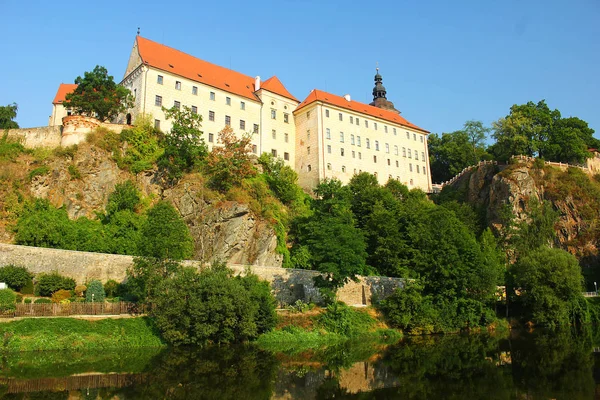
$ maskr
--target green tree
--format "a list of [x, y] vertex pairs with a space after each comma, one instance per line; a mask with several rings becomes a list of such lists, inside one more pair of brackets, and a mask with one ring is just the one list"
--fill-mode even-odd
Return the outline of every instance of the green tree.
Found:
[[0, 268], [0, 282], [6, 283], [10, 288], [14, 290], [19, 291], [27, 285], [31, 280], [33, 276], [25, 267], [19, 267], [12, 265], [7, 265]]
[[516, 224], [511, 233], [510, 243], [519, 254], [525, 254], [530, 251], [542, 246], [547, 246], [552, 243], [556, 235], [555, 225], [560, 214], [554, 210], [551, 202], [540, 202], [533, 197], [528, 204], [529, 211], [527, 219]]
[[6, 106], [0, 106], [0, 129], [12, 129], [19, 128], [18, 122], [14, 121], [17, 115], [18, 107], [17, 103], [13, 103]]
[[164, 152], [164, 148], [160, 146], [159, 139], [160, 131], [154, 127], [151, 115], [140, 115], [136, 118], [134, 127], [131, 129], [126, 129], [121, 132], [120, 137], [121, 141], [126, 142], [127, 146], [122, 161], [133, 173], [138, 173], [147, 170], [152, 169], [154, 164], [160, 159]]
[[187, 226], [175, 208], [169, 203], [165, 201], [160, 201], [149, 210], [147, 214], [147, 219], [142, 228], [142, 240], [139, 247], [141, 254], [145, 256], [163, 259], [181, 260], [191, 257], [193, 250], [193, 241]]
[[108, 121], [113, 119], [134, 105], [134, 99], [130, 91], [126, 88], [115, 83], [113, 77], [109, 75], [106, 68], [97, 65], [92, 72], [84, 72], [84, 77], [78, 76], [74, 81], [78, 86], [73, 92], [66, 95], [64, 105], [73, 109], [76, 114], [94, 117], [102, 121]]
[[213, 148], [208, 158], [207, 165], [207, 171], [210, 176], [210, 185], [217, 190], [225, 191], [229, 190], [232, 186], [239, 186], [244, 179], [248, 177], [254, 176], [257, 172], [250, 157], [252, 153], [251, 136], [247, 134], [238, 139], [230, 126], [227, 126], [218, 133], [218, 141], [221, 146]]
[[304, 197], [302, 190], [297, 184], [298, 178], [298, 174], [289, 166], [285, 165], [281, 158], [276, 158], [268, 153], [263, 153], [258, 160], [263, 169], [263, 173], [270, 188], [277, 197], [282, 203], [290, 205], [295, 201], [302, 201]]
[[182, 106], [181, 109], [174, 107], [170, 109], [163, 108], [166, 118], [172, 120], [172, 126], [171, 130], [168, 134], [163, 136], [163, 145], [165, 148], [163, 155], [159, 158], [158, 163], [159, 167], [166, 171], [171, 178], [178, 179], [186, 172], [190, 171], [206, 158], [208, 152], [208, 148], [202, 137], [203, 132], [200, 130], [202, 121], [202, 115], [192, 112], [191, 108], [187, 106]]
[[109, 195], [106, 207], [106, 214], [108, 218], [112, 215], [119, 211], [123, 211], [125, 210], [133, 212], [140, 203], [140, 196], [137, 189], [131, 180], [128, 180], [124, 182], [117, 184], [113, 192]]
[[104, 287], [99, 280], [92, 280], [87, 286], [86, 295], [85, 293], [86, 298], [86, 302], [98, 302], [103, 303], [105, 300], [105, 292]]
[[583, 279], [578, 261], [574, 256], [563, 250], [546, 247], [541, 247], [520, 257], [510, 271], [513, 282], [513, 288], [519, 292], [515, 300], [521, 304], [525, 312], [525, 317], [537, 324], [550, 327], [563, 326], [584, 322], [586, 318], [585, 300], [582, 295], [583, 289]]
[[55, 292], [59, 290], [73, 290], [76, 285], [75, 281], [71, 278], [61, 275], [57, 272], [53, 272], [48, 274], [42, 274], [37, 277], [37, 290], [40, 296], [51, 296]]

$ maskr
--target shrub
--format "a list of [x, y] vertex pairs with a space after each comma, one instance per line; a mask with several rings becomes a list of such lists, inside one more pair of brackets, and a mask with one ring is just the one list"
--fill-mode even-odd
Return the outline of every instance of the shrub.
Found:
[[16, 294], [13, 290], [9, 289], [0, 289], [0, 312], [12, 310], [16, 309]]
[[83, 297], [87, 288], [87, 286], [85, 285], [77, 285], [74, 290], [76, 296], [79, 297]]
[[102, 284], [99, 280], [94, 280], [89, 283], [86, 292], [86, 302], [104, 302], [105, 298], [105, 293], [104, 288]]
[[52, 303], [51, 299], [45, 298], [39, 298], [34, 301], [34, 304], [50, 304]]
[[79, 170], [76, 165], [72, 164], [70, 164], [68, 168], [68, 171], [71, 177], [71, 179], [75, 179], [76, 180], [81, 179], [81, 174]]
[[104, 285], [104, 292], [105, 290], [106, 297], [114, 297], [117, 293], [119, 288], [119, 284], [117, 281], [113, 280], [108, 280]]
[[67, 290], [72, 290], [76, 287], [75, 281], [71, 278], [60, 275], [57, 271], [49, 274], [41, 274], [38, 278], [38, 291], [39, 295], [44, 296], [51, 296], [55, 292], [62, 289]]
[[241, 280], [243, 285], [250, 295], [251, 301], [259, 305], [255, 320], [258, 331], [258, 335], [269, 331], [273, 329], [277, 322], [277, 315], [275, 310], [276, 306], [276, 301], [271, 292], [270, 286], [268, 282], [259, 279], [257, 275], [248, 273], [246, 276], [236, 278]]
[[36, 176], [40, 176], [45, 175], [49, 173], [49, 167], [47, 166], [42, 166], [32, 170], [28, 175], [29, 181], [33, 180]]
[[25, 298], [24, 301], [25, 304], [31, 304], [33, 301], [33, 299], [29, 297], [27, 298]]
[[372, 317], [365, 313], [355, 310], [341, 302], [335, 302], [327, 306], [327, 310], [318, 316], [317, 323], [322, 327], [329, 332], [338, 334], [350, 337], [365, 333], [374, 325], [375, 321]]
[[19, 291], [23, 294], [28, 294], [33, 295], [34, 293], [34, 286], [33, 279], [31, 278], [29, 278], [27, 282], [23, 288]]
[[74, 145], [66, 147], [58, 147], [54, 149], [54, 154], [58, 157], [64, 157], [73, 159], [78, 150], [78, 146], [79, 145], [75, 144]]
[[24, 146], [16, 140], [8, 138], [8, 132], [5, 132], [0, 139], [0, 160], [7, 160], [14, 161], [21, 153], [25, 152]]
[[62, 303], [63, 300], [66, 300], [71, 298], [71, 291], [62, 289], [57, 291], [52, 294], [52, 299], [51, 299], [53, 303]]
[[16, 303], [22, 303], [23, 301], [23, 295], [21, 294], [16, 294]]
[[10, 288], [14, 290], [19, 291], [24, 287], [31, 281], [32, 275], [26, 268], [22, 267], [17, 267], [13, 265], [8, 265], [0, 268], [0, 282], [5, 282]]

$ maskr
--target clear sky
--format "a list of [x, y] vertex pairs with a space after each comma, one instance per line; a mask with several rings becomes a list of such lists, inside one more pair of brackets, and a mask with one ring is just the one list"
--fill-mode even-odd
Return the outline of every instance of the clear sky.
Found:
[[600, 138], [600, 0], [406, 1], [340, 1], [336, 0], [220, 1], [97, 1], [63, 2], [31, 0], [0, 0], [0, 35], [3, 39], [0, 60], [0, 105], [16, 102], [19, 106], [17, 121], [22, 127], [47, 126], [53, 98], [60, 83], [72, 83], [75, 78], [98, 65], [104, 65], [117, 82], [122, 79], [138, 26], [142, 35], [200, 58], [263, 79], [276, 74], [292, 94], [302, 101], [314, 87], [339, 95], [349, 93], [356, 100], [370, 103], [376, 62], [379, 66], [388, 97], [409, 121], [435, 133], [455, 131], [468, 119], [480, 119], [487, 125], [508, 113], [511, 105], [546, 99], [550, 107], [559, 109], [564, 116], [577, 116], [588, 122]]

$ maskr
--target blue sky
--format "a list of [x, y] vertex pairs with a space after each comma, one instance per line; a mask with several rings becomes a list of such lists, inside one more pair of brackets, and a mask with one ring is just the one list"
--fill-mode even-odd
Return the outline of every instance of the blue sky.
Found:
[[379, 66], [389, 98], [409, 121], [435, 133], [455, 131], [468, 119], [480, 119], [487, 125], [508, 113], [511, 105], [544, 99], [565, 116], [577, 116], [587, 121], [600, 138], [600, 0], [545, 1], [515, 0], [493, 1], [318, 1], [314, 0], [246, 1], [122, 1], [70, 2], [0, 0], [0, 35], [4, 37], [0, 65], [0, 105], [16, 102], [19, 106], [17, 122], [23, 127], [47, 125], [52, 100], [60, 83], [69, 83], [98, 64], [105, 66], [118, 82], [122, 79], [138, 26], [142, 35], [208, 61], [265, 79], [276, 74], [291, 92], [302, 101], [314, 87], [340, 95], [348, 93], [356, 100], [370, 103], [376, 62]]

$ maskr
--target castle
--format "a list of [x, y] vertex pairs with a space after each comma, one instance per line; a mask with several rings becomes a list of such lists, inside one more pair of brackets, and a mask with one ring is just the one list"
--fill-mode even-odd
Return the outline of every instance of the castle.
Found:
[[[382, 185], [389, 179], [396, 179], [411, 188], [419, 188], [429, 193], [432, 188], [427, 145], [427, 131], [407, 121], [388, 99], [379, 70], [375, 76], [372, 104], [365, 104], [352, 100], [350, 95], [340, 96], [315, 89], [301, 102], [289, 92], [276, 76], [263, 81], [259, 76], [253, 77], [204, 61], [185, 53], [137, 35], [135, 40], [121, 84], [131, 91], [135, 99], [135, 106], [116, 123], [131, 124], [139, 114], [152, 115], [155, 127], [168, 132], [172, 126], [161, 108], [188, 106], [194, 112], [202, 115], [203, 136], [209, 147], [218, 146], [216, 134], [228, 124], [236, 134], [252, 133], [252, 149], [257, 156], [265, 152], [282, 159], [299, 173], [299, 185], [309, 191], [325, 178], [336, 178], [347, 184], [354, 174], [365, 171], [374, 174]], [[63, 117], [71, 114], [62, 104], [67, 93], [73, 91], [77, 85], [61, 84], [53, 102], [53, 110], [49, 125], [61, 125]]]

